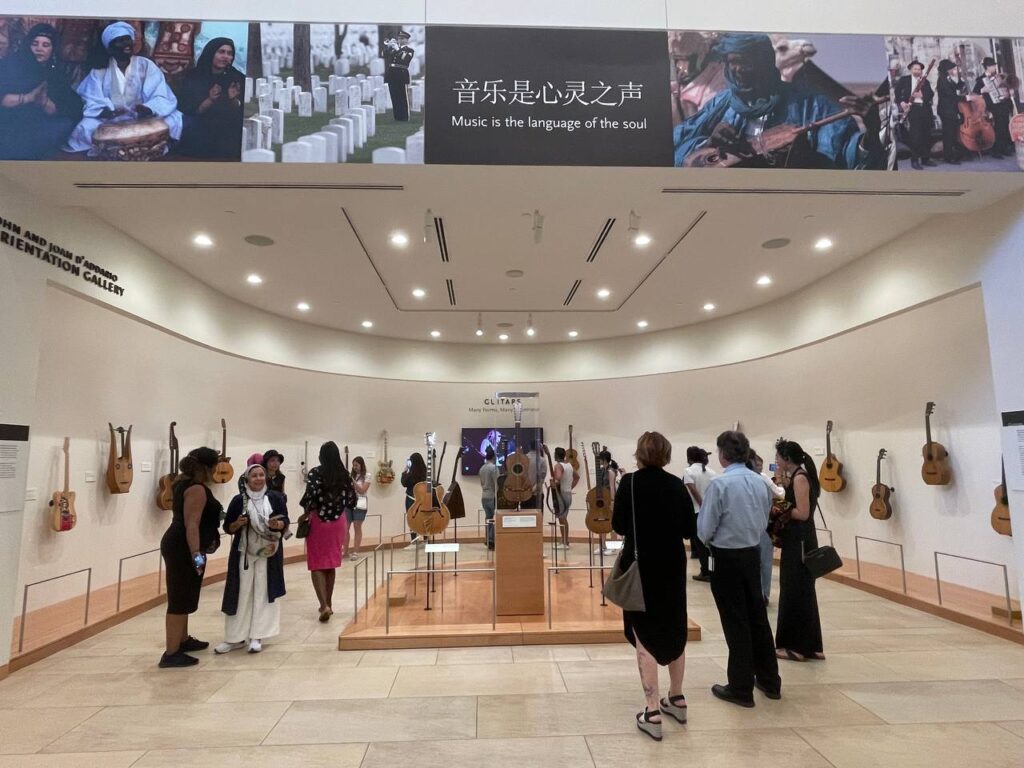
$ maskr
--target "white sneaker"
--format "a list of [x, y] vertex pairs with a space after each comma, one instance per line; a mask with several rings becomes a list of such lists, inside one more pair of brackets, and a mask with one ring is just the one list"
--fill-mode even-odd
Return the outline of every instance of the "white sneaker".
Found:
[[555, 548], [559, 550], [567, 551], [571, 548], [568, 544], [556, 543]]
[[361, 554], [360, 556], [357, 552], [353, 551], [353, 552], [349, 553], [348, 558], [351, 561], [357, 561], [361, 559]]
[[258, 653], [262, 651], [262, 645], [260, 639], [252, 639], [249, 644], [248, 653]]
[[234, 643], [225, 641], [221, 643], [214, 648], [214, 652], [217, 654], [225, 654], [243, 647], [247, 644], [243, 641]]

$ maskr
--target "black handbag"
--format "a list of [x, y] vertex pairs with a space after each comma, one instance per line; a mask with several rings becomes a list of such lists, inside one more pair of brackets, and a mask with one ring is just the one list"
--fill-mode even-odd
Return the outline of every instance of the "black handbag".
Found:
[[[814, 578], [820, 578], [842, 567], [843, 562], [836, 549], [832, 545], [821, 546], [809, 551], [804, 551], [802, 542], [801, 545], [803, 563]], [[823, 525], [828, 528], [819, 504], [817, 508], [822, 518]]]

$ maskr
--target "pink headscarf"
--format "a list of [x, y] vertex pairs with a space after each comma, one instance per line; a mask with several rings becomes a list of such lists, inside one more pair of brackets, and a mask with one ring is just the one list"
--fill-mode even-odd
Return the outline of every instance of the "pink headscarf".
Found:
[[263, 454], [258, 452], [249, 456], [246, 462], [248, 468], [256, 464], [262, 464], [263, 460]]

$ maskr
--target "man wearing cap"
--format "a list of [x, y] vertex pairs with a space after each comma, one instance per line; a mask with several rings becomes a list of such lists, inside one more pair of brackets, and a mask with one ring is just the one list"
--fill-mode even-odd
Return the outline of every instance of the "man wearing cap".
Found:
[[137, 34], [132, 26], [121, 20], [106, 26], [101, 35], [101, 41], [110, 58], [107, 67], [92, 70], [82, 81], [77, 90], [84, 102], [83, 118], [69, 137], [67, 149], [72, 152], [93, 151], [93, 134], [98, 127], [108, 122], [125, 122], [154, 117], [160, 118], [168, 125], [170, 138], [176, 140], [180, 139], [182, 128], [182, 116], [177, 107], [177, 100], [159, 67], [146, 57], [132, 55]]
[[973, 92], [984, 96], [987, 109], [991, 115], [995, 131], [995, 142], [990, 152], [992, 158], [1000, 158], [1004, 156], [1013, 156], [1015, 151], [1009, 131], [1009, 123], [1012, 112], [1012, 96], [1003, 76], [998, 73], [998, 65], [994, 58], [987, 57], [983, 59], [984, 74], [976, 79]]
[[960, 164], [958, 156], [960, 154], [959, 129], [961, 123], [960, 104], [965, 98], [966, 88], [956, 63], [944, 58], [938, 65], [939, 74], [936, 88], [938, 95], [937, 112], [942, 124], [943, 150], [944, 163], [956, 165]]
[[931, 141], [931, 134], [933, 123], [932, 103], [934, 98], [934, 92], [924, 73], [924, 66], [920, 61], [914, 60], [909, 67], [911, 73], [902, 77], [896, 83], [895, 98], [900, 107], [908, 116], [908, 143], [911, 154], [911, 166], [916, 170], [921, 170], [923, 166], [932, 166], [936, 164], [930, 159]]
[[279, 470], [284, 460], [284, 456], [274, 449], [268, 449], [262, 456], [262, 464], [266, 471], [266, 482], [269, 489], [285, 495], [285, 499], [288, 500], [284, 489], [286, 476]]
[[407, 87], [410, 83], [409, 66], [415, 55], [415, 51], [408, 44], [411, 35], [404, 30], [397, 33], [397, 42], [392, 40], [387, 43], [385, 54], [386, 67], [384, 79], [389, 88], [393, 110], [393, 119], [397, 121], [409, 121], [409, 109]]

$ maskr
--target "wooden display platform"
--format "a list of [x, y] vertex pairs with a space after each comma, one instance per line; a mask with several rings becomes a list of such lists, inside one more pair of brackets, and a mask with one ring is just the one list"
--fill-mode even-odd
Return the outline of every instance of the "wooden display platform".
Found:
[[[493, 604], [492, 573], [437, 573], [435, 589], [431, 594], [431, 610], [426, 610], [426, 574], [396, 576], [392, 577], [392, 590], [404, 593], [407, 598], [404, 604], [390, 606], [390, 631], [385, 627], [386, 587], [382, 584], [339, 635], [338, 650], [366, 650], [435, 647], [558, 644], [615, 643], [624, 642], [621, 611], [610, 603], [602, 607], [599, 572], [594, 571], [593, 588], [587, 571], [565, 569], [551, 575], [551, 606], [547, 606], [546, 583], [549, 560], [545, 560], [545, 609], [553, 611], [550, 629], [547, 615], [500, 616], [492, 628]], [[701, 628], [690, 619], [688, 642], [701, 640]], [[459, 568], [492, 568], [491, 561], [468, 562], [460, 560]]]

